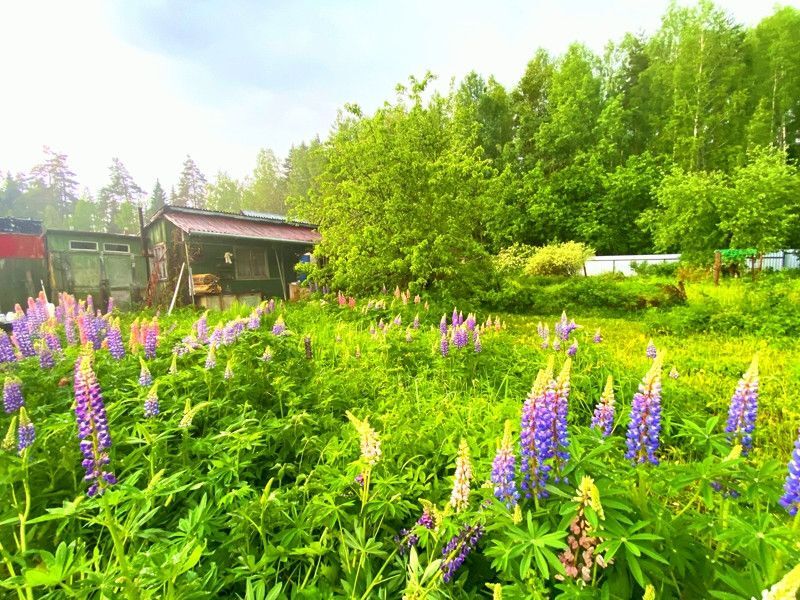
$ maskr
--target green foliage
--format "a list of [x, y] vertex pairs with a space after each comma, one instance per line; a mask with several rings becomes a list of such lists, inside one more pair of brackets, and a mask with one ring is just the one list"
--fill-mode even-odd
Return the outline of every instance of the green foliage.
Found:
[[508, 276], [521, 275], [529, 261], [537, 250], [535, 247], [517, 243], [502, 249], [493, 258], [493, 265], [496, 271], [503, 276]]
[[525, 269], [527, 275], [553, 275], [570, 276], [580, 273], [586, 261], [594, 255], [594, 250], [586, 245], [578, 242], [567, 242], [559, 244], [550, 244], [536, 249], [528, 260]]

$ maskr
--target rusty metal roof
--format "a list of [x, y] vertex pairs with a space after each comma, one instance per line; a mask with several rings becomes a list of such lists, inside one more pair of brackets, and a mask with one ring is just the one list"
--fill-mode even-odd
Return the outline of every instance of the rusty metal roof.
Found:
[[286, 222], [282, 223], [269, 222], [258, 218], [251, 218], [230, 214], [222, 214], [205, 211], [178, 209], [171, 207], [163, 212], [163, 216], [180, 229], [189, 234], [211, 235], [310, 244], [319, 242], [321, 236], [313, 227]]

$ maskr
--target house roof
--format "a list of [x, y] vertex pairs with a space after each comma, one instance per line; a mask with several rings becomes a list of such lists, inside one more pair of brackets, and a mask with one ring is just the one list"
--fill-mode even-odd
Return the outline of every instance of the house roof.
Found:
[[11, 233], [29, 235], [42, 235], [42, 221], [33, 219], [13, 217], [0, 217], [0, 232], [7, 233]]
[[77, 238], [80, 237], [95, 237], [110, 238], [127, 241], [132, 241], [139, 240], [140, 236], [131, 234], [115, 233], [111, 233], [94, 231], [63, 229], [54, 229], [48, 228], [45, 234], [54, 234]]
[[313, 225], [290, 221], [284, 217], [275, 215], [263, 216], [250, 216], [239, 214], [217, 212], [191, 208], [165, 206], [152, 218], [151, 223], [162, 216], [187, 234], [207, 235], [288, 242], [293, 243], [311, 244], [319, 242], [320, 236]]

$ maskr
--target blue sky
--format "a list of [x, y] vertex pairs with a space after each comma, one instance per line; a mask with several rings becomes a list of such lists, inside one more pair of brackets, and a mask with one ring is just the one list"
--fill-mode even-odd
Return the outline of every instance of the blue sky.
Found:
[[[43, 144], [67, 153], [81, 183], [95, 190], [105, 183], [112, 155], [121, 158], [142, 188], [150, 190], [157, 176], [167, 187], [175, 183], [185, 154], [190, 153], [210, 180], [219, 169], [239, 178], [251, 171], [258, 148], [270, 147], [283, 157], [291, 145], [318, 135], [324, 138], [344, 102], [356, 102], [369, 111], [394, 96], [394, 86], [412, 74], [436, 73], [441, 90], [473, 69], [513, 87], [538, 46], [560, 54], [573, 41], [581, 41], [597, 52], [628, 31], [649, 33], [657, 28], [667, 0], [531, 0], [527, 2], [410, 2], [322, 1], [269, 2], [250, 0], [165, 2], [156, 0], [56, 2], [29, 1], [0, 3], [0, 54], [3, 58], [4, 90], [0, 95], [0, 170], [25, 171], [40, 159]], [[750, 0], [718, 1], [739, 22], [750, 26], [772, 12], [773, 3]]]

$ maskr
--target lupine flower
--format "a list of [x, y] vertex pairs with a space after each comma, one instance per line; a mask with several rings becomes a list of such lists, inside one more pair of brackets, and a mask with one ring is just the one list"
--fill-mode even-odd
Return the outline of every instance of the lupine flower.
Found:
[[569, 524], [570, 532], [567, 539], [567, 548], [559, 555], [559, 559], [563, 566], [567, 577], [574, 579], [579, 579], [586, 583], [591, 581], [595, 564], [602, 566], [607, 563], [599, 557], [595, 557], [596, 548], [602, 540], [597, 536], [586, 516], [586, 510], [590, 506], [600, 520], [604, 519], [603, 507], [600, 502], [599, 491], [591, 477], [584, 476], [577, 491], [578, 495], [572, 499], [578, 503], [576, 515]]
[[21, 388], [22, 383], [20, 379], [16, 377], [6, 376], [3, 389], [3, 397], [4, 409], [7, 414], [13, 413], [19, 409], [24, 405], [24, 400]]
[[762, 600], [795, 600], [800, 589], [800, 564], [798, 564], [783, 577], [779, 582], [775, 584], [768, 590], [762, 590]]
[[577, 340], [573, 340], [572, 344], [570, 346], [567, 350], [567, 354], [569, 357], [573, 357], [577, 354], [578, 348], [578, 344]]
[[470, 553], [476, 546], [483, 533], [483, 528], [480, 524], [472, 526], [466, 524], [459, 533], [450, 540], [446, 546], [442, 549], [443, 560], [440, 566], [444, 583], [449, 583], [453, 578], [456, 572], [462, 565]]
[[[415, 534], [412, 530], [406, 529], [401, 529], [398, 536], [395, 537], [395, 541], [401, 545], [399, 553], [404, 554], [406, 550], [417, 544], [419, 540], [419, 536]], [[435, 518], [431, 511], [426, 507], [414, 525], [430, 530], [435, 529], [436, 523]], [[363, 485], [363, 478], [359, 485]]]
[[153, 384], [152, 376], [147, 366], [142, 358], [140, 356], [140, 368], [139, 385], [143, 387], [148, 387]]
[[449, 351], [449, 343], [446, 335], [442, 335], [440, 342], [440, 351], [442, 356], [447, 358]]
[[615, 413], [615, 401], [613, 389], [613, 377], [609, 375], [603, 392], [600, 401], [595, 408], [591, 423], [591, 428], [599, 430], [603, 437], [608, 437], [612, 431]]
[[28, 448], [32, 445], [35, 439], [35, 428], [33, 424], [30, 420], [24, 407], [20, 407], [19, 420], [19, 427], [17, 432], [18, 438], [17, 450], [20, 455]]
[[158, 415], [160, 411], [159, 408], [159, 400], [157, 394], [157, 382], [151, 388], [144, 402], [144, 418], [151, 418]]
[[13, 340], [23, 357], [30, 357], [36, 354], [31, 337], [26, 316], [22, 313], [18, 304], [17, 318], [13, 321], [12, 328], [12, 332]]
[[173, 375], [177, 374], [178, 370], [177, 363], [178, 354], [177, 352], [173, 352], [171, 361], [170, 366], [168, 370], [169, 375]]
[[510, 508], [517, 504], [519, 497], [515, 481], [515, 472], [516, 458], [512, 445], [511, 422], [506, 420], [503, 438], [498, 444], [498, 449], [492, 464], [491, 479], [494, 489], [494, 496]]
[[648, 462], [655, 465], [659, 462], [655, 454], [659, 446], [659, 439], [661, 428], [661, 371], [663, 358], [658, 354], [650, 369], [643, 379], [638, 391], [633, 398], [626, 442], [627, 446], [626, 458], [636, 463], [640, 464]]
[[419, 314], [417, 313], [413, 321], [412, 326], [413, 329], [418, 329], [420, 325], [420, 323]]
[[40, 369], [49, 369], [55, 367], [55, 361], [52, 353], [49, 347], [41, 340], [37, 341]]
[[469, 339], [469, 335], [467, 331], [463, 326], [459, 325], [453, 329], [453, 342], [455, 347], [460, 349], [466, 346]]
[[205, 369], [208, 370], [213, 369], [216, 365], [216, 358], [215, 345], [210, 343], [209, 347], [205, 362]]
[[[550, 344], [549, 341], [549, 336], [544, 339], [543, 339], [541, 343], [541, 347], [544, 351], [548, 349]], [[555, 340], [554, 342], [554, 347], [555, 345]]]
[[646, 351], [646, 356], [651, 359], [655, 359], [657, 354], [657, 350], [652, 339], [650, 339], [647, 346]]
[[415, 304], [419, 304], [421, 302], [421, 298], [419, 294], [416, 294], [414, 298], [414, 302]]
[[397, 315], [396, 315], [393, 321], [394, 325], [399, 326], [401, 325], [402, 321], [401, 315], [399, 314]]
[[795, 516], [800, 508], [800, 429], [797, 440], [795, 442], [794, 447], [788, 467], [788, 472], [784, 486], [784, 493], [780, 500], [780, 504], [785, 508], [790, 515]]
[[549, 344], [549, 327], [545, 324], [540, 321], [537, 325], [537, 333], [542, 340], [546, 344], [543, 344], [543, 348], [547, 348]]
[[551, 382], [546, 391], [546, 398], [551, 407], [553, 413], [552, 428], [552, 446], [554, 454], [555, 469], [558, 481], [566, 463], [570, 457], [568, 449], [569, 444], [568, 437], [567, 415], [568, 411], [568, 399], [570, 388], [571, 359], [567, 358], [557, 379]]
[[547, 402], [546, 395], [548, 381], [552, 378], [552, 361], [550, 361], [546, 369], [540, 370], [532, 389], [522, 407], [520, 435], [520, 473], [522, 478], [521, 487], [527, 498], [534, 496], [538, 498], [546, 498], [548, 494], [545, 488], [551, 467], [546, 462], [553, 456], [552, 437], [551, 433], [553, 417], [553, 412]]
[[281, 335], [285, 332], [286, 328], [284, 320], [282, 316], [278, 316], [273, 326], [272, 331], [273, 335], [277, 336]]
[[482, 347], [479, 334], [476, 330], [474, 337], [474, 350], [476, 353], [480, 353], [482, 351]]
[[555, 324], [554, 329], [555, 335], [563, 341], [567, 341], [569, 338], [572, 331], [578, 328], [578, 327], [574, 320], [570, 321], [568, 319], [565, 311], [563, 311], [560, 320]]
[[347, 410], [346, 415], [355, 428], [360, 438], [361, 461], [365, 464], [366, 469], [370, 469], [378, 463], [382, 454], [380, 440], [376, 431], [371, 427], [367, 417], [362, 421], [357, 418]]
[[304, 344], [305, 356], [307, 360], [311, 360], [313, 358], [312, 341], [310, 334], [304, 337]]
[[476, 320], [475, 316], [471, 313], [469, 313], [464, 323], [464, 324], [469, 331], [474, 331], [477, 323]]
[[130, 327], [129, 344], [128, 346], [131, 353], [134, 354], [138, 351], [139, 345], [140, 332], [139, 319], [137, 318], [131, 323]]
[[272, 360], [273, 355], [270, 346], [266, 346], [264, 352], [262, 353], [261, 360], [265, 362], [268, 362]]
[[382, 331], [386, 330], [386, 326], [382, 318], [381, 318], [378, 323], [378, 329]]
[[593, 338], [593, 342], [596, 344], [602, 343], [603, 339], [600, 328], [598, 328], [595, 333]]
[[60, 339], [55, 331], [55, 323], [51, 320], [50, 324], [43, 330], [43, 339], [48, 348], [54, 353], [59, 353], [63, 351]]
[[14, 415], [11, 420], [5, 436], [0, 447], [5, 451], [12, 451], [17, 443], [17, 435], [16, 431], [17, 417], [18, 416]]
[[672, 379], [676, 380], [678, 379], [680, 375], [675, 366], [673, 365], [669, 373], [669, 377]]
[[458, 312], [456, 308], [454, 308], [451, 317], [451, 325], [452, 327], [456, 327], [460, 324]]
[[81, 356], [76, 365], [74, 381], [75, 397], [74, 407], [77, 420], [81, 451], [84, 457], [82, 465], [86, 471], [85, 480], [91, 482], [87, 492], [88, 496], [101, 495], [107, 486], [115, 484], [117, 480], [113, 473], [105, 469], [110, 461], [108, 454], [111, 442], [102, 391], [92, 368], [90, 350]]
[[453, 488], [451, 493], [450, 504], [457, 512], [463, 511], [468, 505], [470, 489], [470, 481], [472, 478], [472, 469], [469, 452], [469, 448], [465, 439], [462, 438], [460, 444], [456, 461], [456, 467]]
[[119, 360], [125, 357], [125, 352], [119, 322], [119, 318], [110, 320], [107, 336], [109, 352], [114, 359]]
[[410, 328], [407, 328], [405, 339], [406, 342], [412, 342], [413, 340], [412, 333]]
[[556, 337], [555, 336], [553, 343], [553, 350], [558, 351], [562, 350], [561, 349], [561, 342], [560, 338]]
[[208, 311], [205, 311], [201, 317], [195, 322], [194, 327], [197, 339], [199, 343], [204, 344], [208, 341], [208, 325], [207, 321]]
[[233, 378], [234, 373], [233, 372], [232, 363], [232, 359], [229, 359], [226, 364], [226, 367], [223, 376], [225, 380], [229, 380]]
[[448, 327], [446, 315], [443, 315], [440, 321], [439, 328], [440, 332], [442, 335], [446, 335], [448, 330]]
[[0, 330], [0, 363], [15, 362], [16, 360], [16, 355], [11, 340], [5, 331]]
[[752, 446], [752, 434], [755, 428], [758, 406], [758, 390], [759, 386], [758, 359], [757, 354], [753, 359], [749, 368], [739, 381], [731, 400], [728, 418], [725, 430], [729, 440], [733, 444], [740, 443], [743, 448], [743, 455], [747, 455]]

